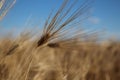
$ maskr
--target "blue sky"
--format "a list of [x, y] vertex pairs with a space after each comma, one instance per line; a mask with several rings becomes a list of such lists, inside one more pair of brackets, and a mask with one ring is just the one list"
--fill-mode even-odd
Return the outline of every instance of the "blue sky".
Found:
[[[58, 8], [63, 1], [64, 0], [17, 0], [16, 4], [14, 6], [8, 13], [0, 23], [0, 26], [6, 28], [4, 29], [10, 30], [14, 28], [17, 29], [18, 32], [22, 30], [27, 26], [28, 27], [33, 27], [38, 25], [42, 26], [42, 25], [47, 18], [50, 12], [53, 8]], [[95, 1], [91, 10], [92, 14], [91, 16], [87, 21], [90, 23], [83, 23], [88, 29], [90, 28], [94, 28], [98, 30], [105, 30], [109, 35], [118, 37], [119, 39], [120, 37], [120, 0], [95, 0]]]

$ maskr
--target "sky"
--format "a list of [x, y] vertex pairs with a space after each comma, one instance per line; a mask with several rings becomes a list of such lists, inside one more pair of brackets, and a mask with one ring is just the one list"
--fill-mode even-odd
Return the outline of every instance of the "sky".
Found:
[[[34, 27], [39, 25], [40, 27], [44, 23], [51, 11], [55, 8], [59, 8], [61, 3], [64, 1], [62, 0], [17, 0], [16, 4], [15, 4], [12, 8], [3, 19], [4, 20], [0, 21], [0, 27], [2, 27], [7, 30], [16, 29], [16, 33], [17, 31], [18, 33], [23, 30], [23, 29], [27, 27], [28, 28]], [[92, 6], [91, 11], [91, 16], [85, 21], [88, 21], [88, 23], [84, 22], [83, 24], [87, 29], [91, 28], [99, 30], [105, 30], [105, 31], [109, 36], [116, 37], [120, 39], [120, 0], [95, 0], [95, 1]], [[78, 3], [79, 5], [81, 0]]]

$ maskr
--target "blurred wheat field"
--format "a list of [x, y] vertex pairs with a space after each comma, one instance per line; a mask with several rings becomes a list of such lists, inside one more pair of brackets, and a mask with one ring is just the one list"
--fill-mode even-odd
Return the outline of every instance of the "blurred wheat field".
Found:
[[81, 46], [69, 49], [61, 48], [52, 48], [47, 46], [42, 48], [36, 48], [34, 45], [34, 43], [28, 41], [24, 42], [18, 42], [23, 44], [17, 48], [9, 54], [7, 54], [10, 49], [15, 45], [16, 41], [14, 42], [11, 40], [3, 40], [5, 41], [0, 41], [0, 55], [1, 59], [0, 66], [0, 80], [119, 80], [120, 78], [120, 53], [120, 43], [111, 43], [104, 45], [94, 43], [90, 43], [82, 44]]
[[[120, 78], [120, 41], [110, 42], [109, 41], [105, 42], [103, 41], [99, 43], [97, 41], [99, 40], [97, 36], [98, 36], [97, 32], [93, 31], [87, 32], [77, 26], [81, 25], [77, 21], [81, 21], [81, 17], [85, 17], [86, 19], [86, 11], [88, 11], [90, 7], [91, 1], [92, 0], [87, 0], [78, 8], [73, 12], [72, 13], [70, 12], [72, 8], [74, 8], [77, 2], [74, 0], [72, 4], [68, 5], [69, 1], [70, 0], [64, 0], [63, 4], [61, 6], [55, 14], [51, 16], [51, 14], [50, 14], [43, 27], [42, 34], [38, 35], [36, 39], [34, 35], [29, 35], [33, 32], [27, 33], [27, 30], [21, 35], [14, 38], [12, 36], [8, 35], [7, 37], [1, 38], [0, 39], [0, 80], [119, 80]], [[13, 5], [15, 0], [13, 0], [13, 3], [11, 3], [11, 8]], [[3, 3], [1, 2], [0, 8], [2, 8]], [[1, 10], [3, 10], [1, 14], [4, 13], [4, 9]], [[74, 29], [74, 27], [78, 29], [78, 30]], [[3, 2], [6, 0], [2, 0]], [[3, 15], [2, 18], [4, 17]], [[68, 28], [65, 27], [67, 26]]]

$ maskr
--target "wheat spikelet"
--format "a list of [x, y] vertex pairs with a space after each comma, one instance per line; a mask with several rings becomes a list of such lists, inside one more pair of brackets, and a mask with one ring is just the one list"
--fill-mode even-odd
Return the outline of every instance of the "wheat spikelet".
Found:
[[[88, 0], [84, 1], [84, 3], [72, 12], [71, 11], [75, 6], [77, 4], [77, 0], [72, 1], [71, 5], [69, 2], [70, 2], [69, 0], [65, 0], [61, 6], [52, 17], [51, 13], [45, 23], [42, 35], [40, 39], [37, 44], [38, 44], [38, 47], [43, 44], [46, 43], [49, 45], [47, 46], [51, 46], [51, 47], [62, 42], [66, 42], [67, 41], [69, 43], [71, 43], [80, 38], [80, 36], [86, 34], [87, 33], [83, 33], [83, 34], [81, 32], [77, 33], [70, 34], [66, 32], [68, 32], [73, 30], [73, 28], [77, 28], [80, 29], [80, 27], [78, 27], [78, 26], [82, 19], [80, 18], [82, 17], [87, 18], [88, 16], [89, 15], [84, 16], [90, 8], [92, 3], [92, 0]], [[68, 34], [72, 37], [67, 37], [68, 35]], [[70, 5], [67, 4], [69, 3]], [[76, 26], [74, 25], [77, 24]], [[76, 32], [75, 30], [74, 32]], [[52, 42], [52, 46], [51, 44]]]

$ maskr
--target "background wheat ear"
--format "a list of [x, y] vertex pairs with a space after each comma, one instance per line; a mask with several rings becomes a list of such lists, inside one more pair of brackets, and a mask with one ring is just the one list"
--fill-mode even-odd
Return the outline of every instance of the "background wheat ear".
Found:
[[6, 55], [10, 55], [13, 54], [13, 51], [20, 46], [18, 44], [14, 44], [16, 45], [12, 46], [6, 54]]
[[[48, 17], [48, 18], [45, 23], [44, 26], [43, 32], [41, 37], [40, 38], [37, 43], [38, 47], [46, 43], [47, 43], [49, 47], [55, 47], [55, 46], [57, 47], [59, 43], [59, 42], [63, 42], [65, 41], [67, 43], [66, 41], [68, 41], [68, 43], [75, 42], [73, 41], [77, 39], [80, 38], [81, 34], [81, 31], [76, 31], [77, 28], [77, 30], [81, 28], [80, 25], [81, 21], [87, 18], [88, 18], [89, 15], [86, 13], [88, 13], [90, 8], [91, 8], [91, 4], [93, 3], [93, 0], [86, 0], [80, 5], [77, 4], [78, 0], [74, 0], [72, 1], [68, 0], [64, 0], [64, 1], [60, 7], [55, 13], [56, 14], [51, 13]], [[74, 33], [70, 33], [73, 31], [74, 29]], [[76, 6], [79, 6], [77, 9]], [[70, 36], [72, 37], [67, 37]], [[86, 34], [85, 32], [84, 34]]]
[[16, 2], [16, 0], [0, 0], [0, 20], [4, 19], [3, 18], [14, 5]]

